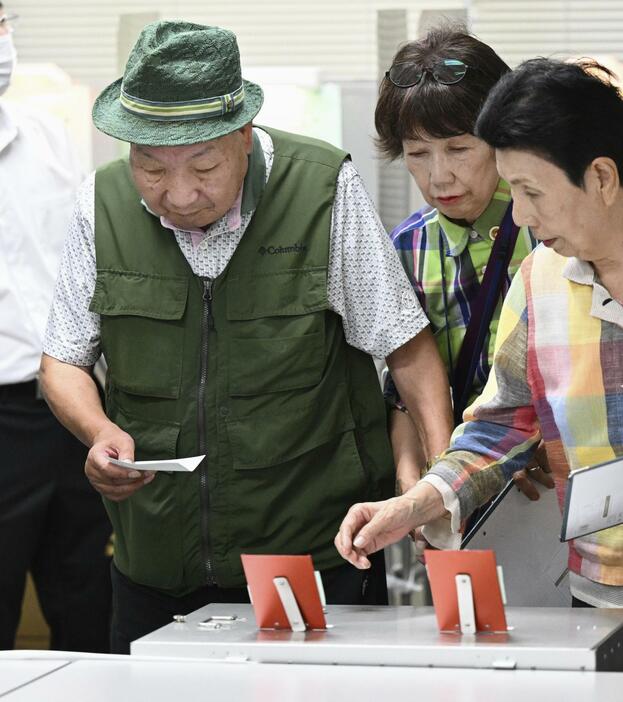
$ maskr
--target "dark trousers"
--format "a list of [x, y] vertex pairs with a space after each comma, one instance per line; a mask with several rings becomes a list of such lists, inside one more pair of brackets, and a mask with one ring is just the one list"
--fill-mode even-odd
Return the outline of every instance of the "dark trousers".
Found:
[[[210, 603], [249, 603], [247, 589], [225, 589], [207, 586], [182, 597], [171, 597], [153, 589], [136, 584], [119, 572], [113, 564], [111, 568], [113, 592], [113, 619], [111, 639], [111, 653], [129, 654], [131, 642], [171, 622], [175, 614], [187, 614]], [[322, 571], [323, 586], [328, 604], [384, 605], [388, 603], [384, 555], [382, 551], [370, 557], [372, 568], [363, 572], [348, 564]]]
[[0, 386], [0, 649], [13, 648], [21, 610], [27, 572], [31, 571], [43, 614], [51, 630], [51, 649], [107, 652], [109, 647], [111, 596], [109, 569], [111, 559], [105, 554], [112, 529], [100, 498], [83, 475], [87, 449], [58, 423], [43, 400], [35, 398], [34, 383], [20, 386]]

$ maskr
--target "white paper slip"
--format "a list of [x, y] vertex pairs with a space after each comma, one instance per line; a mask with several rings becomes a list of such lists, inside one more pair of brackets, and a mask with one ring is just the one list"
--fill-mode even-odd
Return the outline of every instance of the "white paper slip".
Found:
[[205, 457], [205, 455], [191, 457], [168, 460], [152, 461], [143, 461], [131, 462], [110, 458], [109, 462], [115, 465], [131, 470], [157, 471], [172, 472], [193, 472]]

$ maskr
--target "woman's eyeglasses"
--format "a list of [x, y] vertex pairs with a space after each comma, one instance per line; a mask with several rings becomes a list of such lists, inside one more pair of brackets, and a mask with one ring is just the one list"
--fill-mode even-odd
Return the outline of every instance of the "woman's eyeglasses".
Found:
[[384, 76], [395, 86], [401, 88], [408, 88], [419, 84], [426, 73], [432, 74], [433, 79], [441, 84], [450, 85], [457, 83], [462, 80], [466, 73], [469, 66], [463, 62], [457, 59], [444, 59], [429, 68], [424, 68], [412, 62], [404, 62], [393, 64]]

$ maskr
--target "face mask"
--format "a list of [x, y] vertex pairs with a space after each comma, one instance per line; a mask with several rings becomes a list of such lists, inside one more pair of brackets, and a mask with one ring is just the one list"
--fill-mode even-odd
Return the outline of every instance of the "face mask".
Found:
[[0, 95], [5, 93], [9, 86], [16, 61], [16, 53], [11, 32], [0, 36]]

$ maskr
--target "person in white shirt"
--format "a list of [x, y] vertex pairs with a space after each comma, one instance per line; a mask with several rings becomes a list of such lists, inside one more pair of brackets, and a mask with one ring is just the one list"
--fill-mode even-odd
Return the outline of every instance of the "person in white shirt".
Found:
[[[44, 616], [51, 630], [51, 648], [66, 650], [107, 651], [109, 646], [110, 592], [109, 558], [106, 553], [111, 531], [110, 524], [100, 501], [83, 474], [87, 449], [59, 424], [38, 391], [37, 376], [41, 354], [43, 334], [52, 297], [62, 245], [71, 215], [73, 199], [81, 174], [62, 124], [46, 117], [10, 106], [0, 99], [0, 456], [0, 649], [13, 648], [21, 610], [27, 572], [31, 571]], [[9, 17], [0, 3], [0, 96], [7, 90], [16, 60]]]

